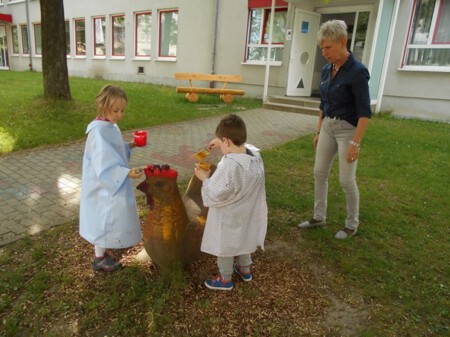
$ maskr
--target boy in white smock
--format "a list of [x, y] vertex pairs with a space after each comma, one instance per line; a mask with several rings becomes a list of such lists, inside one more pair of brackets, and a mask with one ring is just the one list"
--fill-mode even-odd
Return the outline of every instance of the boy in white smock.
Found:
[[253, 277], [250, 268], [252, 262], [251, 253], [255, 252], [259, 246], [264, 250], [264, 242], [267, 229], [267, 211], [264, 169], [263, 161], [257, 148], [249, 144], [245, 144], [247, 136], [245, 123], [238, 115], [228, 115], [222, 119], [216, 129], [216, 138], [210, 142], [209, 149], [220, 147], [223, 156], [212, 176], [210, 171], [205, 171], [197, 164], [194, 173], [203, 182], [202, 189], [203, 202], [209, 209], [201, 245], [201, 250], [217, 257], [219, 275], [205, 281], [205, 285], [210, 289], [229, 290], [233, 289], [232, 274], [236, 273], [244, 281], [251, 281]]
[[134, 193], [130, 178], [139, 178], [143, 173], [135, 169], [129, 170], [129, 161], [134, 142], [126, 143], [123, 139], [120, 131], [116, 123], [123, 118], [125, 108], [127, 104], [127, 96], [123, 90], [114, 86], [106, 85], [96, 97], [97, 118], [88, 125], [86, 133], [88, 133], [83, 160], [80, 205], [80, 235], [95, 247], [95, 255], [93, 265], [94, 270], [111, 272], [116, 270], [120, 267], [120, 263], [104, 253], [106, 249], [119, 249], [133, 246], [139, 242], [142, 236]]

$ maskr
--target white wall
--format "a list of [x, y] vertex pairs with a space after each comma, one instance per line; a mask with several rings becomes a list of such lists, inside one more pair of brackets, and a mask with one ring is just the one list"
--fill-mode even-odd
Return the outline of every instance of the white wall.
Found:
[[[73, 76], [174, 85], [180, 84], [173, 79], [173, 72], [193, 72], [212, 73], [213, 67], [214, 23], [216, 11], [216, 0], [156, 0], [152, 1], [130, 0], [84, 0], [70, 1], [66, 0], [64, 4], [65, 8], [65, 16], [71, 26], [71, 54], [68, 58], [69, 75]], [[244, 63], [247, 29], [247, 19], [248, 13], [247, 0], [220, 0], [215, 66], [215, 74], [241, 74], [244, 80], [242, 84], [228, 84], [230, 88], [240, 88], [246, 90], [246, 96], [255, 97], [262, 97], [265, 72], [265, 65], [249, 65]], [[158, 11], [164, 9], [178, 9], [178, 40], [176, 60], [158, 59], [157, 55], [158, 35]], [[134, 58], [134, 12], [152, 11], [152, 58], [146, 60]], [[110, 23], [111, 15], [125, 14], [126, 26], [126, 54], [124, 58], [111, 57], [111, 34]], [[107, 27], [107, 49], [105, 58], [94, 57], [92, 47], [93, 43], [92, 20], [93, 16], [105, 16]], [[289, 60], [289, 45], [285, 49], [284, 61], [281, 66], [272, 66], [269, 81], [270, 93], [284, 94]], [[87, 49], [85, 57], [75, 56], [74, 19], [84, 18], [86, 27], [86, 43]], [[13, 24], [27, 24], [25, 1], [7, 6], [13, 17]], [[14, 55], [10, 52], [10, 70], [28, 70], [29, 55]], [[30, 23], [40, 23], [39, 1], [30, 1]], [[31, 43], [33, 70], [41, 71], [41, 57], [34, 55], [34, 39], [32, 35]], [[144, 74], [138, 74], [138, 67], [144, 67]], [[29, 31], [33, 34], [33, 28]]]

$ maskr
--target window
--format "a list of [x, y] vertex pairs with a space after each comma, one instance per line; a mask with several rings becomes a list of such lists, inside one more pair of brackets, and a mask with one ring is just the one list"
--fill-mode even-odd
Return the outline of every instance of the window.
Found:
[[19, 54], [19, 44], [18, 31], [17, 26], [11, 26], [11, 30], [13, 46], [13, 54]]
[[177, 55], [177, 46], [178, 24], [178, 10], [172, 10], [170, 11], [161, 11], [159, 19], [159, 51], [158, 53], [159, 57], [170, 57], [175, 58]]
[[66, 54], [69, 56], [71, 51], [69, 50], [71, 49], [70, 44], [70, 25], [68, 21], [65, 21], [65, 25], [66, 45]]
[[417, 0], [414, 6], [408, 40], [403, 61], [403, 67], [428, 70], [432, 69], [441, 70], [444, 68], [450, 69], [450, 24], [450, 0]]
[[34, 24], [34, 32], [35, 50], [35, 55], [41, 55], [42, 53], [42, 48], [41, 29], [41, 24]]
[[23, 54], [29, 54], [30, 52], [29, 46], [28, 31], [28, 27], [25, 25], [21, 25], [22, 44], [22, 48]]
[[7, 47], [8, 43], [7, 40], [6, 25], [0, 25], [0, 67], [3, 68], [7, 68], [9, 67], [8, 62], [8, 58]]
[[106, 21], [105, 17], [98, 17], [93, 19], [94, 33], [94, 56], [105, 56], [106, 54], [106, 45], [105, 47], [106, 41], [105, 42], [106, 36]]
[[112, 55], [115, 56], [124, 56], [125, 54], [125, 16], [123, 15], [119, 15], [117, 16], [112, 16], [112, 29], [113, 33], [112, 38], [113, 38], [112, 43]]
[[136, 13], [135, 18], [135, 56], [144, 57], [151, 57], [151, 27], [152, 21], [151, 12], [147, 12], [145, 13]]
[[85, 20], [83, 19], [76, 19], [75, 22], [75, 40], [76, 48], [75, 52], [76, 56], [85, 56], [86, 54], [86, 45], [85, 24]]
[[[249, 10], [249, 22], [246, 55], [246, 61], [250, 63], [257, 63], [267, 61], [268, 42], [269, 39], [271, 8], [253, 8]], [[276, 8], [274, 12], [271, 52], [270, 61], [281, 62], [283, 58], [284, 45], [286, 24], [287, 8]]]

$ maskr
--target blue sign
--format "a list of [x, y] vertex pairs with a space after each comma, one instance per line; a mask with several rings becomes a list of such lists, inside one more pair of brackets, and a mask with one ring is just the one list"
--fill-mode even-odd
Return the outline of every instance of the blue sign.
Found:
[[309, 30], [309, 22], [305, 21], [302, 21], [301, 29], [301, 33], [308, 34]]

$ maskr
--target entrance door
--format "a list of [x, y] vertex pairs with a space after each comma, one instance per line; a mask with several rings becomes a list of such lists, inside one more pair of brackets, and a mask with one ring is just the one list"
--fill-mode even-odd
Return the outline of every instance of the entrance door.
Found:
[[8, 69], [8, 56], [7, 49], [6, 30], [6, 26], [4, 25], [0, 25], [0, 69]]
[[[321, 13], [320, 24], [329, 20], [334, 19], [345, 21], [348, 27], [348, 35], [347, 48], [353, 52], [353, 56], [367, 66], [369, 66], [372, 46], [372, 40], [374, 32], [374, 28], [375, 24], [374, 19], [375, 15], [372, 15], [373, 6], [368, 6], [337, 7], [323, 8], [317, 10]], [[312, 88], [312, 96], [319, 95], [320, 88], [321, 69], [328, 62], [322, 55], [319, 48], [317, 50], [315, 60], [313, 81]]]
[[313, 72], [316, 48], [316, 36], [318, 28], [319, 14], [304, 11], [297, 8], [295, 10], [290, 59], [288, 74], [287, 93], [288, 96], [310, 96], [311, 94]]

